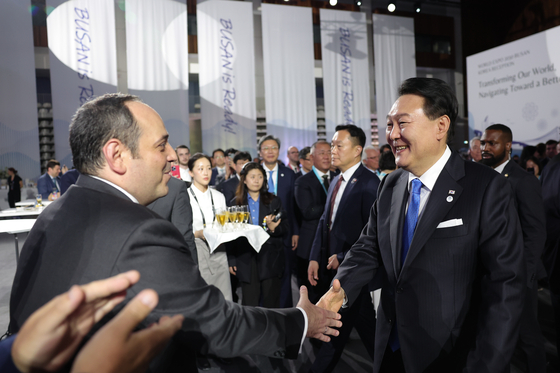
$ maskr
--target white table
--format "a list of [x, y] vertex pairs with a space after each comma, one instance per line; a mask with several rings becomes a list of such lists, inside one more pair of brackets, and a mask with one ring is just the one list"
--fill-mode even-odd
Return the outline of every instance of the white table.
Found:
[[34, 209], [26, 210], [28, 209], [18, 208], [11, 208], [4, 210], [0, 211], [0, 219], [20, 217], [37, 216], [44, 210], [44, 208]]
[[10, 220], [0, 220], [0, 233], [6, 233], [14, 235], [16, 255], [16, 260], [19, 260], [19, 252], [18, 233], [24, 233], [29, 232], [35, 223], [36, 219], [14, 219]]
[[[17, 202], [15, 203], [16, 207], [29, 206], [35, 206], [36, 202], [36, 199], [28, 199], [23, 201]], [[53, 201], [43, 201], [42, 203], [45, 207], [49, 205]]]

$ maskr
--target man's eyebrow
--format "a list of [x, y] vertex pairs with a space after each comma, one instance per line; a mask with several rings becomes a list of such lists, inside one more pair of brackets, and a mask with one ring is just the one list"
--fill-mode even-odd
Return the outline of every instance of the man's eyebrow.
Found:
[[[410, 114], [406, 113], [399, 113], [394, 116], [395, 119], [398, 119], [405, 116], [410, 117]], [[389, 115], [388, 114], [386, 118], [387, 120], [391, 119], [391, 116]]]
[[157, 146], [158, 145], [163, 141], [167, 142], [168, 138], [169, 138], [169, 134], [167, 134], [163, 136], [154, 143]]

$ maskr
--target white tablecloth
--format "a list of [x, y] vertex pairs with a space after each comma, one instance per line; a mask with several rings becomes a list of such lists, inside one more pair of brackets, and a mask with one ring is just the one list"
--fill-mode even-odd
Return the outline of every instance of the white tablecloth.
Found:
[[240, 237], [246, 237], [248, 241], [255, 251], [259, 252], [263, 244], [267, 241], [270, 236], [266, 233], [262, 227], [254, 225], [243, 224], [243, 230], [221, 232], [215, 228], [205, 228], [203, 232], [212, 253], [220, 244], [227, 242], [232, 241]]
[[29, 232], [33, 226], [36, 220], [34, 219], [16, 219], [14, 220], [4, 220], [0, 221], [0, 233], [7, 233], [14, 234], [26, 232]]

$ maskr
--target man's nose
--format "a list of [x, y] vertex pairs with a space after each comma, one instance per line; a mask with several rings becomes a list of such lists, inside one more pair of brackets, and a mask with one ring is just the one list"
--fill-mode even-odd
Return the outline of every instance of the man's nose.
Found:
[[393, 126], [389, 134], [389, 137], [392, 141], [396, 139], [400, 138], [400, 129], [398, 125], [397, 126]]

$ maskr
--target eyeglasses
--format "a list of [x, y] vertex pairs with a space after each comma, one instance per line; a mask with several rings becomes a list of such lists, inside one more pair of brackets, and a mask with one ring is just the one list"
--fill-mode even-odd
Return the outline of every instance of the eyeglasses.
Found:
[[276, 146], [272, 146], [274, 147], [267, 147], [261, 148], [261, 150], [266, 152], [271, 150], [273, 151], [277, 151], [278, 149], [278, 147]]
[[214, 157], [214, 159], [222, 159], [225, 157], [223, 156], [218, 156]]

